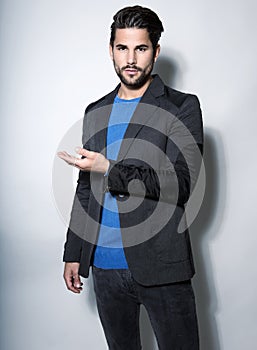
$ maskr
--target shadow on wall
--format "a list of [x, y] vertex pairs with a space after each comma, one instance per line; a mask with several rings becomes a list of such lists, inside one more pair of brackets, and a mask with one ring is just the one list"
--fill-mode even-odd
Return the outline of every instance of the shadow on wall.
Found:
[[158, 74], [166, 85], [172, 87], [176, 85], [181, 81], [182, 77], [182, 73], [180, 69], [175, 60], [171, 59], [171, 58], [164, 55], [160, 57], [159, 57], [155, 64], [153, 71], [153, 74]]
[[210, 247], [213, 240], [217, 237], [222, 220], [226, 201], [226, 170], [222, 140], [218, 132], [206, 127], [205, 130], [204, 162], [206, 173], [206, 187], [204, 199], [199, 213], [196, 219], [190, 228], [190, 232], [196, 270], [196, 274], [193, 281], [196, 298], [200, 332], [201, 348], [211, 350], [218, 350], [222, 349], [219, 338], [215, 317], [218, 310], [218, 306], [213, 269], [210, 253]]
[[[218, 308], [212, 264], [210, 254], [210, 245], [212, 240], [217, 236], [222, 219], [222, 215], [224, 211], [226, 196], [226, 179], [224, 155], [221, 137], [215, 130], [208, 128], [204, 128], [205, 139], [204, 154], [204, 161], [206, 173], [206, 188], [203, 203], [199, 213], [196, 219], [190, 228], [190, 233], [196, 270], [196, 275], [193, 280], [194, 287], [196, 298], [200, 336], [200, 348], [204, 350], [221, 350], [220, 342], [215, 318]], [[165, 57], [160, 57], [155, 65], [154, 72], [160, 75], [164, 83], [172, 87], [176, 85], [175, 82], [181, 79], [181, 73], [176, 63], [169, 58]], [[142, 306], [140, 318], [140, 329], [143, 350], [158, 350], [156, 341], [146, 310]], [[95, 300], [91, 278], [89, 278], [89, 297], [88, 302], [93, 312], [97, 312]]]

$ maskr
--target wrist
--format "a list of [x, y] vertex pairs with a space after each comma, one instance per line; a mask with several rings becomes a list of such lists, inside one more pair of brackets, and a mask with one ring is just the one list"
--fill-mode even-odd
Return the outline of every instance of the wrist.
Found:
[[109, 170], [110, 164], [109, 160], [107, 158], [106, 160], [104, 170], [104, 175], [107, 176]]

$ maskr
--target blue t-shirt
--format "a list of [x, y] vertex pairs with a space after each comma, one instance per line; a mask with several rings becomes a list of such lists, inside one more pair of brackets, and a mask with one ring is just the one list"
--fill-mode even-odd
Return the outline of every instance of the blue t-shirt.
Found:
[[[97, 267], [105, 269], [127, 269], [128, 267], [123, 248], [120, 227], [118, 208], [116, 199], [109, 191], [105, 194], [102, 214], [102, 218], [97, 245], [94, 256], [94, 260], [93, 264]], [[140, 99], [139, 97], [131, 100], [127, 100], [121, 99], [116, 95], [114, 102], [108, 125], [107, 136], [107, 140], [106, 159], [118, 160], [117, 159], [121, 143], [125, 134], [127, 127]]]

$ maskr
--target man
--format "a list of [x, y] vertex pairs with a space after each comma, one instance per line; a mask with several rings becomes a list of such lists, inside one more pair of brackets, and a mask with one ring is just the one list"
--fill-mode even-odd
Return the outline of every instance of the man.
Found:
[[82, 289], [80, 276], [87, 277], [91, 265], [98, 310], [109, 348], [113, 350], [132, 350], [141, 349], [139, 330], [139, 308], [142, 303], [147, 310], [160, 350], [199, 349], [197, 320], [194, 297], [191, 282], [194, 272], [189, 236], [185, 221], [185, 206], [193, 190], [197, 177], [203, 141], [201, 112], [197, 97], [174, 90], [164, 85], [159, 76], [150, 74], [160, 52], [159, 40], [163, 29], [161, 21], [152, 10], [139, 6], [125, 7], [116, 13], [111, 29], [110, 55], [120, 82], [114, 91], [88, 106], [85, 113], [83, 128], [83, 147], [76, 151], [82, 158], [76, 158], [64, 152], [58, 152], [59, 157], [80, 170], [65, 247], [64, 258], [65, 263], [64, 278], [68, 289], [75, 293], [80, 293]]

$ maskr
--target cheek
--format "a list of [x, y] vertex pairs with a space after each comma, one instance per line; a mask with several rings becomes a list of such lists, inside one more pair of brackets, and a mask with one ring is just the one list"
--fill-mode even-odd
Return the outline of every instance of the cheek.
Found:
[[142, 63], [145, 67], [149, 67], [150, 66], [154, 63], [154, 59], [152, 55], [147, 56], [149, 57], [144, 57], [142, 61]]
[[115, 55], [114, 57], [113, 55], [113, 60], [115, 64], [115, 65], [120, 66], [122, 63], [123, 62], [122, 57], [118, 56], [120, 55]]
[[150, 59], [146, 62], [145, 67], [147, 69], [151, 68], [154, 63], [154, 61], [152, 57], [151, 59]]

